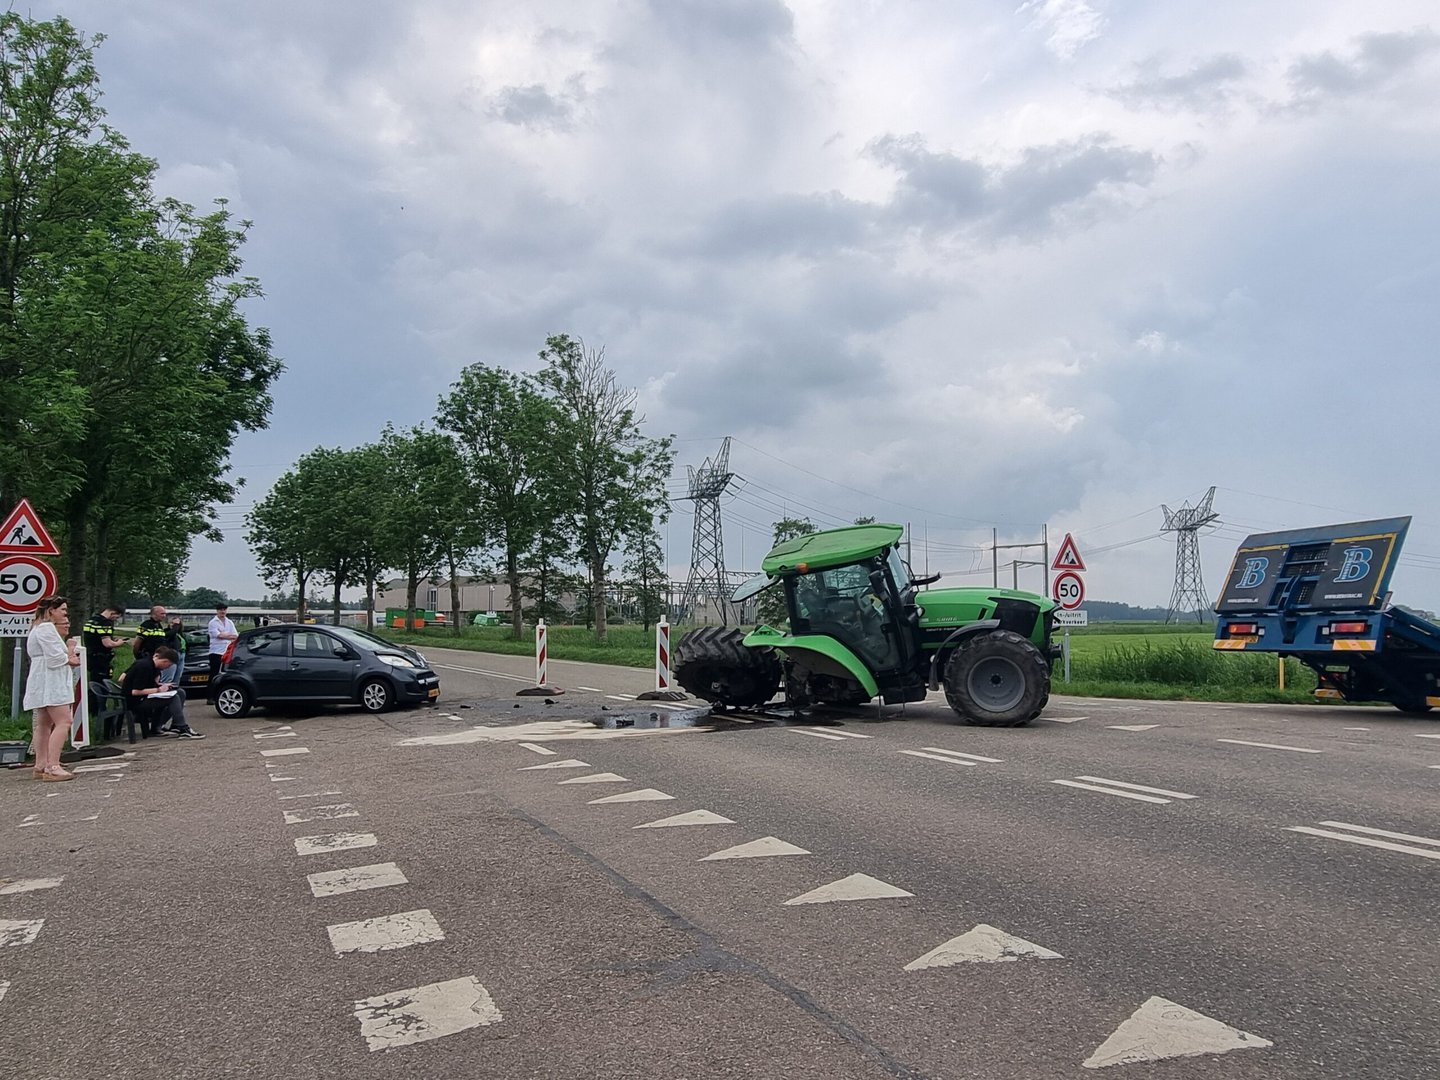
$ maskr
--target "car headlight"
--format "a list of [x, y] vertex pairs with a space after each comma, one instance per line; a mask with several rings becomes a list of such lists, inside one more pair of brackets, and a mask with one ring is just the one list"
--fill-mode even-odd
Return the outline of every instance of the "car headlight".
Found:
[[384, 654], [377, 654], [377, 659], [390, 666], [410, 669], [414, 669], [415, 665], [409, 660], [403, 656]]

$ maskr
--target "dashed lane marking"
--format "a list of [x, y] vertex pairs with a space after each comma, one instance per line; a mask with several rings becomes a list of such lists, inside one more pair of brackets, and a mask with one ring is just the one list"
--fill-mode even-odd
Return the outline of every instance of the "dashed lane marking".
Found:
[[1225, 1053], [1238, 1049], [1270, 1047], [1271, 1041], [1227, 1025], [1163, 998], [1152, 996], [1116, 1029], [1114, 1033], [1082, 1063], [1082, 1067], [1091, 1069], [1130, 1063]]
[[1256, 742], [1234, 739], [1219, 738], [1219, 742], [1274, 750], [1318, 754], [1324, 752], [1319, 749], [1297, 747], [1286, 745]]
[[283, 748], [261, 750], [260, 755], [267, 757], [273, 757], [299, 755], [309, 754], [310, 750], [306, 747], [287, 747]]
[[630, 782], [627, 778], [612, 772], [604, 772], [575, 777], [560, 781], [560, 785], [573, 784], [616, 783], [626, 783]]
[[607, 699], [621, 701], [636, 701], [636, 695], [626, 695], [606, 694]]
[[1023, 959], [1064, 959], [1060, 954], [985, 924], [980, 924], [970, 931], [949, 940], [904, 966], [904, 971], [915, 971], [928, 968], [952, 966], [964, 963], [985, 963], [1017, 961]]
[[53, 878], [21, 879], [7, 882], [0, 878], [0, 895], [12, 895], [51, 889], [59, 886], [64, 880], [63, 876]]
[[98, 811], [96, 814], [77, 818], [63, 818], [48, 820], [42, 820], [36, 814], [27, 815], [16, 827], [23, 828], [50, 825], [93, 822], [99, 819]]
[[1075, 723], [1090, 718], [1087, 716], [1080, 716], [1076, 717], [1042, 717], [1041, 719], [1047, 722], [1067, 724]]
[[1186, 800], [1199, 798], [1195, 794], [1184, 793], [1143, 785], [1087, 775], [1079, 775], [1078, 780], [1107, 785], [1114, 787], [1168, 797], [1174, 799]]
[[912, 750], [901, 750], [897, 753], [943, 762], [954, 765], [975, 767], [978, 762], [949, 757], [951, 756]]
[[523, 742], [518, 745], [537, 754], [548, 756], [555, 756], [557, 752], [551, 749], [547, 748], [535, 743]]
[[1107, 729], [1131, 732], [1142, 732], [1154, 729], [1160, 725], [1152, 724], [1142, 724], [1140, 725], [1107, 725]]
[[844, 742], [845, 738], [840, 735], [800, 728], [787, 728], [786, 730], [798, 735], [803, 735], [826, 740]]
[[350, 803], [323, 805], [283, 811], [285, 824], [298, 824], [316, 820], [323, 820], [358, 817], [360, 813]]
[[1414, 737], [1429, 739], [1440, 739], [1440, 734], [1422, 733], [1416, 733]]
[[0, 980], [0, 1000], [2, 1002], [11, 984], [8, 980]]
[[272, 783], [277, 782], [291, 782], [299, 779], [302, 777], [290, 776], [281, 776], [271, 775], [269, 778]]
[[576, 689], [583, 691], [594, 692], [599, 693], [603, 692], [601, 688], [597, 688], [588, 686], [577, 686]]
[[358, 953], [372, 953], [393, 950], [444, 939], [445, 935], [429, 909], [418, 910], [330, 925], [327, 930], [335, 954]]
[[707, 810], [702, 809], [668, 817], [644, 824], [633, 826], [634, 829], [646, 829], [689, 826], [735, 824], [733, 820]]
[[914, 894], [868, 875], [857, 873], [784, 901], [785, 906], [835, 902], [843, 902], [876, 899], [911, 898]]
[[801, 855], [812, 854], [807, 850], [772, 836], [768, 836], [750, 842], [724, 849], [703, 857], [698, 861], [714, 861], [745, 858], [756, 858]]
[[987, 756], [951, 750], [946, 748], [929, 746], [922, 748], [926, 751], [975, 762], [992, 763], [1002, 763], [1004, 759], [997, 759]]
[[675, 797], [652, 788], [638, 790], [590, 800], [588, 804], [605, 804], [650, 801], [664, 801], [671, 800]]
[[0, 947], [29, 945], [34, 942], [45, 922], [44, 918], [27, 920], [0, 919]]
[[365, 833], [337, 833], [295, 838], [294, 844], [297, 855], [307, 855], [366, 848], [377, 846], [379, 840], [375, 834]]
[[132, 763], [128, 762], [101, 762], [75, 766], [72, 771], [77, 772], [97, 772], [121, 770], [127, 769]]
[[508, 681], [524, 683], [528, 685], [532, 683], [532, 679], [507, 673], [475, 668], [451, 665], [431, 664], [435, 669], [450, 670], [483, 675]]
[[283, 795], [279, 796], [279, 801], [286, 801], [309, 798], [331, 796], [343, 793], [338, 790], [323, 791], [290, 795]]
[[307, 881], [314, 897], [322, 897], [408, 884], [408, 879], [394, 862], [383, 863], [308, 874]]
[[1173, 800], [1150, 795], [1104, 786], [1072, 780], [1055, 779], [1051, 783], [1072, 788], [1090, 791], [1153, 804], [1168, 804]]
[[[1440, 859], [1440, 840], [1335, 821], [1323, 821], [1319, 824], [1332, 827], [1328, 829], [1319, 829], [1305, 826], [1287, 827], [1289, 831], [1407, 854], [1429, 859]], [[1390, 842], [1395, 840], [1410, 841], [1406, 844]], [[1332, 831], [1336, 829], [1346, 829], [1348, 833]], [[1429, 845], [1429, 847], [1417, 847], [1413, 844]], [[1386, 836], [1389, 840], [1374, 839]]]
[[284, 738], [298, 737], [294, 731], [276, 731], [278, 732], [253, 734], [252, 738], [256, 740], [260, 740]]
[[559, 761], [543, 763], [535, 766], [521, 767], [518, 771], [528, 771], [557, 769], [590, 768], [591, 766], [584, 762], [577, 759], [564, 759]]
[[471, 1028], [499, 1023], [503, 1018], [485, 987], [472, 976], [391, 992], [355, 1002], [354, 1015], [359, 1022], [361, 1034], [372, 1052], [431, 1040], [455, 1034]]
[[1346, 727], [1342, 730], [1351, 731], [1369, 731], [1372, 729], [1368, 727], [1362, 727], [1359, 726], [1355, 727]]

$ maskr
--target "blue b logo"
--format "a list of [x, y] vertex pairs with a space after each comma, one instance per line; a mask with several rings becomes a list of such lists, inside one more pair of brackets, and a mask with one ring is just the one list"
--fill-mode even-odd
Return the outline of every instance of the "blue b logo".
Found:
[[1357, 547], [1345, 549], [1342, 565], [1335, 578], [1336, 582], [1349, 582], [1361, 580], [1369, 575], [1373, 549]]
[[1261, 584], [1265, 578], [1269, 563], [1268, 557], [1255, 557], [1246, 560], [1243, 575], [1237, 584], [1237, 588], [1252, 588]]

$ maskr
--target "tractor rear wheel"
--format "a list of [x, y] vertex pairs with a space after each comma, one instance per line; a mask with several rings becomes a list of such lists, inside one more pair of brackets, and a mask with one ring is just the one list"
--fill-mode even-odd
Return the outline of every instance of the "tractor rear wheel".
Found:
[[675, 651], [674, 677], [676, 682], [692, 696], [727, 706], [748, 707], [763, 705], [775, 696], [781, 681], [781, 665], [773, 650], [766, 648], [749, 648], [743, 644], [744, 633], [736, 628], [704, 627], [689, 632], [680, 641]]
[[1011, 631], [997, 630], [970, 636], [957, 647], [946, 666], [944, 684], [947, 702], [965, 724], [984, 726], [1021, 726], [1037, 716], [1048, 699], [1050, 684], [1049, 667], [1042, 652], [1024, 637]]

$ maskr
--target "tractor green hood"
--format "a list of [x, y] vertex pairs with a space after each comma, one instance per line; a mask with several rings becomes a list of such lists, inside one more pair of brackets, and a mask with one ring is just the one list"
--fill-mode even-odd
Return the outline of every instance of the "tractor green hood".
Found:
[[933, 589], [916, 594], [916, 600], [924, 611], [919, 623], [922, 630], [954, 627], [984, 619], [997, 617], [997, 606], [1007, 601], [1037, 605], [1041, 617], [1031, 639], [1038, 641], [1044, 640], [1044, 616], [1057, 606], [1054, 600], [1029, 592], [1011, 589], [986, 587], [958, 587], [945, 589]]
[[864, 664], [851, 650], [834, 638], [823, 635], [802, 635], [792, 636], [763, 623], [744, 637], [743, 644], [748, 647], [770, 647], [788, 656], [802, 656], [813, 670], [824, 672], [828, 668], [838, 667], [857, 681], [872, 698], [880, 693], [874, 677]]
[[898, 524], [869, 524], [843, 528], [798, 537], [778, 543], [762, 561], [762, 571], [771, 576], [797, 572], [803, 573], [852, 564], [882, 553], [901, 539], [904, 529]]

